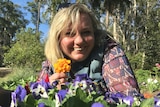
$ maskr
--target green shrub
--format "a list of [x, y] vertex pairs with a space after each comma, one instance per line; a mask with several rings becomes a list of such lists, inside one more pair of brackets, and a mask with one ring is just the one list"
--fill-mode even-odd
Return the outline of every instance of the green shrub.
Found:
[[142, 69], [142, 53], [138, 52], [140, 53], [135, 54], [131, 54], [127, 52], [126, 54], [128, 58], [132, 68], [135, 69]]
[[21, 32], [16, 35], [15, 41], [17, 41], [13, 45], [8, 51], [8, 52], [4, 54], [4, 64], [7, 66], [12, 66], [10, 67], [17, 66], [22, 66], [22, 67], [24, 66], [29, 67], [35, 69], [40, 69], [42, 61], [44, 60], [44, 54], [43, 49], [44, 51], [44, 47], [43, 43], [41, 43], [38, 39], [37, 41], [36, 35], [32, 29], [27, 29], [27, 31], [26, 31], [22, 29]]
[[160, 90], [160, 76], [159, 78], [158, 73], [155, 73], [155, 75], [151, 75], [154, 73], [153, 72], [154, 69], [155, 71], [156, 69], [157, 68], [153, 67], [153, 70], [146, 70], [144, 70], [140, 69], [135, 71], [135, 75], [139, 85], [139, 87], [142, 93], [146, 91], [148, 91], [152, 92]]
[[137, 79], [138, 83], [147, 82], [147, 80], [150, 76], [150, 70], [144, 70], [140, 69], [135, 71], [135, 75]]

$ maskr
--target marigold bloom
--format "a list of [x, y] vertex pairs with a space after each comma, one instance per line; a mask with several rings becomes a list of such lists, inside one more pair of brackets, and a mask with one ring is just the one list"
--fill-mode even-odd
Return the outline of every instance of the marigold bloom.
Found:
[[71, 68], [70, 63], [71, 65], [71, 61], [64, 58], [60, 59], [58, 59], [58, 61], [53, 65], [54, 67], [55, 72], [58, 73], [63, 72], [66, 73], [64, 72], [69, 72]]
[[147, 98], [152, 98], [153, 96], [153, 94], [151, 93], [144, 93], [143, 96], [144, 94], [144, 98], [149, 99]]

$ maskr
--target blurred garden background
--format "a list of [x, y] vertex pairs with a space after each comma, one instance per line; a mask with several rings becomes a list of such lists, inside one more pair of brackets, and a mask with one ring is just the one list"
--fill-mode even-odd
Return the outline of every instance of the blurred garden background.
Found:
[[[160, 33], [160, 0], [74, 0], [35, 0], [26, 2], [26, 6], [22, 6], [17, 4], [11, 0], [0, 0], [0, 68], [0, 86], [6, 89], [14, 90], [18, 84], [23, 84], [28, 81], [32, 81], [38, 74], [41, 68], [41, 63], [45, 60], [44, 51], [43, 52], [45, 42], [47, 35], [46, 28], [43, 28], [42, 24], [50, 25], [51, 21], [58, 9], [58, 6], [64, 3], [71, 3], [78, 2], [87, 4], [91, 8], [106, 30], [112, 33], [114, 38], [122, 45], [125, 52], [130, 62], [135, 74], [139, 84], [142, 93], [149, 92], [153, 93], [156, 92], [160, 92]], [[25, 17], [27, 13], [30, 13], [30, 18]], [[32, 27], [28, 27], [29, 23], [33, 25]]]

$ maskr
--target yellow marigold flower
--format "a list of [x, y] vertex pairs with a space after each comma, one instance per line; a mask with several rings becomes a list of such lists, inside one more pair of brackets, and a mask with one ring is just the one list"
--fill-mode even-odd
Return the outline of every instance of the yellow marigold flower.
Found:
[[63, 72], [66, 73], [64, 72], [69, 72], [71, 68], [70, 63], [71, 65], [71, 61], [64, 58], [60, 59], [58, 59], [58, 61], [53, 65], [54, 67], [55, 72], [58, 73]]

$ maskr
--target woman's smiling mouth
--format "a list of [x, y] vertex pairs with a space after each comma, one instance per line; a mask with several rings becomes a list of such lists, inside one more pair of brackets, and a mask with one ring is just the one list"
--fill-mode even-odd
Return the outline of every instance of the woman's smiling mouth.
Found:
[[80, 48], [76, 47], [78, 48], [74, 48], [74, 51], [83, 51], [84, 49], [85, 48]]

